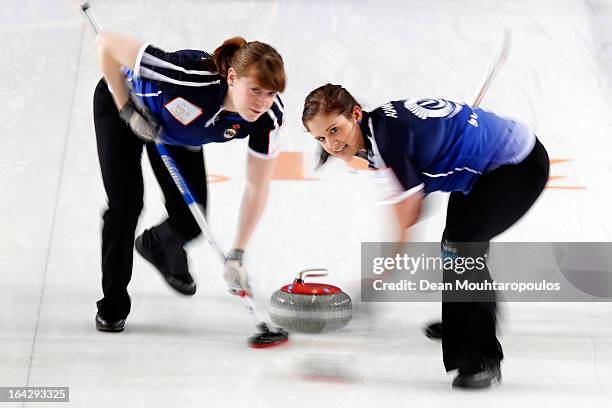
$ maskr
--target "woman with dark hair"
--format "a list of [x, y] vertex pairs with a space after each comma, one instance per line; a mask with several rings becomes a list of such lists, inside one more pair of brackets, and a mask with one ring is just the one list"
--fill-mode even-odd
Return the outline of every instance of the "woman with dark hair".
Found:
[[[405, 241], [406, 230], [418, 220], [423, 199], [426, 194], [436, 191], [450, 192], [442, 244], [443, 255], [454, 257], [473, 257], [486, 256], [490, 240], [512, 226], [529, 210], [541, 193], [547, 181], [549, 168], [547, 152], [529, 127], [519, 122], [498, 116], [482, 109], [441, 99], [416, 99], [392, 101], [366, 113], [347, 90], [339, 85], [327, 84], [312, 91], [305, 100], [302, 122], [322, 148], [321, 163], [331, 155], [347, 161], [357, 155], [367, 160], [371, 169], [381, 170], [389, 176], [394, 187], [385, 201], [393, 207], [398, 228], [397, 242]], [[496, 305], [494, 292], [480, 291], [474, 301], [458, 301], [449, 291], [444, 291], [442, 306], [442, 343], [444, 364], [447, 371], [458, 370], [452, 386], [467, 388], [485, 388], [501, 381], [500, 363], [503, 357], [502, 348], [496, 337]], [[444, 282], [454, 282], [461, 279], [480, 282], [492, 279], [486, 266], [483, 271], [473, 274], [444, 270]]]
[[[286, 87], [283, 59], [271, 46], [257, 41], [247, 42], [239, 37], [227, 40], [211, 54], [196, 50], [167, 52], [128, 36], [110, 32], [102, 32], [97, 37], [97, 49], [104, 78], [99, 82], [94, 95], [94, 119], [101, 172], [109, 205], [103, 216], [102, 241], [102, 285], [104, 297], [97, 302], [96, 329], [103, 331], [122, 331], [131, 306], [127, 288], [132, 273], [133, 247], [156, 268], [174, 289], [185, 295], [193, 295], [197, 289], [189, 270], [184, 245], [202, 233], [155, 149], [154, 139], [164, 142], [199, 204], [206, 208], [207, 194], [205, 165], [201, 146], [208, 143], [221, 143], [248, 137], [247, 177], [233, 249], [229, 250], [224, 276], [231, 292], [249, 291], [248, 276], [244, 267], [244, 250], [265, 206], [277, 148], [277, 138], [283, 119], [283, 105], [278, 95]], [[160, 224], [143, 232], [134, 242], [135, 229], [143, 206], [143, 185], [141, 161], [142, 148], [146, 148], [152, 168], [164, 195], [168, 218]]]

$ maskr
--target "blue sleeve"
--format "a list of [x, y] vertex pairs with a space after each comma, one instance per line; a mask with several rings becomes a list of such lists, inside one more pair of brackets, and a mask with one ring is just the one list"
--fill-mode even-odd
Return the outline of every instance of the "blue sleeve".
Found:
[[284, 108], [282, 102], [277, 95], [271, 108], [258, 119], [255, 129], [249, 136], [249, 152], [260, 158], [269, 159], [276, 157], [278, 153], [278, 147], [280, 131], [283, 121]]
[[411, 159], [418, 156], [416, 138], [420, 136], [415, 130], [414, 121], [411, 114], [400, 105], [394, 105], [390, 103], [384, 105], [372, 113], [376, 124], [371, 127], [371, 132], [375, 137], [376, 145], [375, 149], [382, 160], [377, 166], [384, 176], [386, 184], [386, 197], [382, 202], [386, 204], [395, 204], [416, 193], [424, 188], [418, 164]]
[[214, 65], [210, 59], [210, 54], [203, 51], [195, 50], [184, 50], [173, 52], [166, 52], [149, 44], [144, 44], [139, 51], [135, 66], [134, 75], [143, 79], [156, 81], [159, 85], [160, 89], [167, 88], [173, 88], [177, 86], [198, 87], [219, 83], [220, 77], [216, 71]]
[[388, 155], [382, 154], [388, 169], [386, 176], [388, 180], [387, 196], [384, 200], [386, 204], [395, 204], [411, 196], [424, 188], [424, 183], [408, 157], [403, 154], [390, 154]]

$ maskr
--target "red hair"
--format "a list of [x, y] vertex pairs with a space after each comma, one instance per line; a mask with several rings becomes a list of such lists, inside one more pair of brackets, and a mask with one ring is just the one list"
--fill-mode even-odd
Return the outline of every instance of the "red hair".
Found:
[[264, 88], [277, 92], [283, 92], [286, 84], [286, 77], [284, 69], [284, 64], [281, 56], [274, 48], [267, 44], [257, 41], [247, 42], [243, 37], [235, 37], [227, 40], [213, 52], [212, 60], [218, 71], [223, 77], [227, 77], [227, 74], [230, 67], [234, 69], [239, 77], [251, 76], [258, 84]]

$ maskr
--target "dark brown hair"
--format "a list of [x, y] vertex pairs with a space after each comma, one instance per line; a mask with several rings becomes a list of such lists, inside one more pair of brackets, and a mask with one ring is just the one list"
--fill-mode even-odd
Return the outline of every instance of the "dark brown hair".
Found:
[[[345, 88], [340, 85], [335, 85], [328, 83], [313, 90], [306, 98], [304, 103], [304, 107], [302, 115], [302, 123], [308, 130], [307, 122], [311, 120], [319, 113], [327, 114], [334, 113], [342, 115], [349, 119], [352, 118], [353, 107], [361, 105], [355, 99]], [[325, 164], [330, 155], [320, 146], [317, 168]]]
[[227, 40], [213, 52], [212, 60], [218, 71], [223, 77], [227, 77], [227, 74], [230, 67], [234, 69], [239, 77], [252, 76], [257, 83], [264, 88], [278, 92], [283, 92], [285, 88], [286, 80], [283, 61], [280, 55], [274, 48], [267, 44], [256, 41], [247, 42], [243, 37], [235, 37]]

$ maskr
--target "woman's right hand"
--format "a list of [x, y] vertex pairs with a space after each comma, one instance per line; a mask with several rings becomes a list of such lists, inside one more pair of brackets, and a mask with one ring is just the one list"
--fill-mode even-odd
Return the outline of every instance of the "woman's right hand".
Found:
[[224, 272], [223, 276], [227, 283], [229, 292], [234, 295], [242, 296], [245, 295], [250, 296], [251, 290], [248, 277], [248, 274], [244, 266], [244, 250], [235, 248], [228, 252], [225, 263]]
[[120, 111], [119, 115], [128, 125], [134, 134], [146, 142], [154, 142], [159, 139], [161, 132], [161, 127], [155, 122], [144, 117], [134, 106], [130, 100]]

